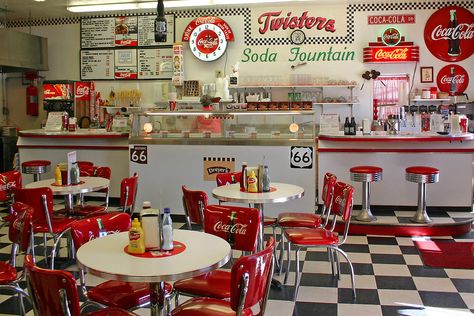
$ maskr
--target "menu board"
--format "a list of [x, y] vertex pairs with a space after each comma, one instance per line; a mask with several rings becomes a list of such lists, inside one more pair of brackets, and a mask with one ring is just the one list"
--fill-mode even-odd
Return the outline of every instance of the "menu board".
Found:
[[81, 80], [114, 79], [114, 50], [110, 49], [108, 50], [82, 50], [80, 59], [81, 69]]
[[138, 49], [138, 79], [148, 79], [167, 78], [171, 78], [173, 73], [173, 65], [172, 60], [173, 56], [173, 52], [171, 48], [162, 49], [150, 48]]
[[87, 19], [81, 19], [81, 48], [109, 48], [115, 46], [115, 38], [114, 34], [115, 24], [115, 18], [89, 18]]
[[122, 49], [120, 50], [115, 50], [115, 76], [114, 74], [115, 79], [137, 79], [137, 49]]
[[174, 41], [174, 32], [175, 28], [174, 21], [174, 15], [165, 15], [167, 22], [167, 41], [164, 43], [156, 43], [154, 39], [154, 23], [156, 18], [155, 14], [151, 16], [138, 16], [138, 46], [153, 46], [160, 45], [164, 46], [169, 45], [173, 45]]
[[136, 16], [123, 16], [115, 18], [115, 27], [114, 31], [115, 35], [115, 47], [136, 47], [138, 44], [138, 25]]

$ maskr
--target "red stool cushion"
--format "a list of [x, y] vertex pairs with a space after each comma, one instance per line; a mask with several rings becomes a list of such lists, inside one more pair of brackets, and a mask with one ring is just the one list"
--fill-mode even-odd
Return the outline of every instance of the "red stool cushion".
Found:
[[337, 233], [332, 232], [328, 230], [320, 228], [314, 229], [302, 228], [286, 229], [285, 232], [285, 236], [290, 243], [301, 245], [312, 245], [316, 246], [319, 245], [338, 244], [338, 237]]
[[176, 290], [185, 294], [191, 294], [195, 296], [210, 297], [220, 299], [229, 299], [231, 295], [230, 289], [231, 287], [231, 274], [229, 271], [219, 270], [215, 270], [203, 275], [187, 279], [176, 281], [173, 285]]
[[16, 280], [17, 274], [16, 268], [5, 262], [1, 261], [0, 264], [0, 284], [7, 284], [12, 282]]
[[318, 227], [321, 223], [321, 217], [315, 214], [298, 212], [287, 212], [283, 213], [280, 213], [278, 217], [278, 225], [281, 227], [304, 227], [313, 228]]
[[89, 313], [86, 314], [89, 316], [136, 316], [136, 314], [120, 308], [109, 307], [109, 308], [100, 309], [100, 310]]
[[[235, 316], [236, 312], [231, 309], [229, 301], [220, 300], [211, 298], [193, 298], [181, 304], [172, 311], [172, 315], [175, 316], [195, 315], [198, 316]], [[241, 312], [243, 316], [249, 316], [253, 315], [251, 309], [245, 309]]]
[[355, 173], [360, 173], [369, 174], [380, 173], [384, 170], [382, 168], [375, 166], [357, 166], [350, 168], [350, 172]]
[[272, 217], [269, 217], [265, 216], [264, 219], [264, 226], [271, 226], [276, 225], [277, 221], [277, 219]]
[[31, 161], [27, 161], [22, 163], [22, 167], [36, 167], [47, 166], [51, 165], [51, 162], [46, 160], [33, 160]]
[[406, 172], [409, 173], [424, 175], [431, 175], [438, 174], [439, 172], [439, 170], [435, 168], [431, 167], [423, 166], [414, 166], [406, 168]]
[[[130, 309], [136, 306], [149, 302], [150, 298], [150, 288], [149, 283], [143, 282], [129, 282], [117, 281], [107, 281], [92, 288], [87, 292], [88, 298], [96, 302], [113, 307], [119, 307], [125, 309]], [[168, 283], [165, 282], [165, 296], [172, 292], [172, 286]]]

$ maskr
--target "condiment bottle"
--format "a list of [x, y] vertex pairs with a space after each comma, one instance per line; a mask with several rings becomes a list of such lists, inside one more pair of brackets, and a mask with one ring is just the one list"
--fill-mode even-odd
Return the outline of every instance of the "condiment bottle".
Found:
[[57, 165], [55, 169], [55, 185], [62, 185], [62, 180], [61, 171], [59, 165]]
[[70, 176], [71, 182], [70, 184], [78, 184], [79, 182], [79, 169], [76, 161], [72, 165], [70, 172]]
[[344, 135], [350, 135], [350, 126], [349, 117], [347, 117], [345, 118], [344, 129]]
[[266, 164], [263, 169], [263, 175], [262, 180], [263, 184], [262, 188], [264, 189], [261, 191], [266, 192], [270, 192], [270, 179], [268, 167]]
[[247, 190], [248, 192], [257, 193], [258, 191], [258, 180], [257, 178], [254, 170], [252, 170], [249, 175], [248, 180]]
[[240, 188], [245, 191], [246, 189], [246, 180], [247, 182], [246, 174], [247, 162], [242, 162], [241, 177], [240, 184]]
[[170, 209], [168, 208], [164, 208], [164, 212], [162, 224], [162, 242], [161, 249], [167, 251], [173, 250], [173, 233], [172, 220], [170, 214]]
[[99, 231], [99, 238], [102, 237], [106, 236], [107, 235], [107, 231], [104, 227], [102, 221], [102, 219], [101, 218], [97, 218], [97, 220]]
[[129, 232], [129, 241], [128, 252], [130, 253], [141, 254], [145, 252], [144, 237], [144, 233], [138, 218], [135, 218], [132, 223], [132, 226]]

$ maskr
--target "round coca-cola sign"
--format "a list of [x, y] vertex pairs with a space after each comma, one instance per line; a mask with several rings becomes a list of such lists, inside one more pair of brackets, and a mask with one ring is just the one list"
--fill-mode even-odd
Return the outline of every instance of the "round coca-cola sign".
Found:
[[384, 31], [382, 35], [382, 41], [385, 45], [390, 46], [395, 46], [399, 44], [401, 40], [401, 35], [398, 29], [397, 29], [393, 27], [390, 27], [385, 30]]
[[474, 51], [474, 14], [465, 8], [457, 6], [447, 6], [433, 13], [426, 23], [424, 31], [424, 38], [426, 46], [432, 54], [440, 60], [454, 62], [463, 60], [471, 56]]
[[451, 64], [444, 67], [438, 72], [437, 79], [437, 85], [440, 91], [447, 92], [452, 96], [462, 94], [466, 89], [468, 85], [469, 81], [469, 77], [467, 71], [462, 67], [455, 64]]

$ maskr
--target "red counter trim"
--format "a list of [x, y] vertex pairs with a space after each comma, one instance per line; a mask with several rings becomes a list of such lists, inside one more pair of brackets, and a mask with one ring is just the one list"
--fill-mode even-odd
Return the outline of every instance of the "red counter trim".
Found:
[[89, 138], [100, 139], [121, 138], [128, 138], [130, 134], [115, 134], [111, 135], [97, 134], [84, 134], [78, 135], [80, 134], [62, 135], [44, 135], [32, 133], [21, 133], [21, 131], [19, 137], [38, 138], [73, 138], [77, 139], [78, 138]]
[[16, 147], [21, 148], [25, 148], [52, 149], [83, 149], [104, 150], [127, 150], [130, 148], [127, 146], [76, 146], [71, 145], [65, 146], [61, 146], [41, 145], [42, 146], [34, 145], [19, 145]]
[[474, 134], [468, 134], [464, 136], [437, 136], [427, 137], [425, 136], [415, 137], [386, 136], [380, 137], [362, 136], [358, 137], [350, 136], [329, 136], [323, 135], [316, 137], [316, 140], [332, 141], [337, 142], [401, 142], [445, 142], [460, 141], [458, 142], [467, 141], [472, 141], [474, 138]]
[[474, 153], [474, 148], [458, 149], [371, 149], [349, 148], [318, 148], [318, 152], [323, 152], [346, 153], [374, 153], [378, 152], [387, 153]]

